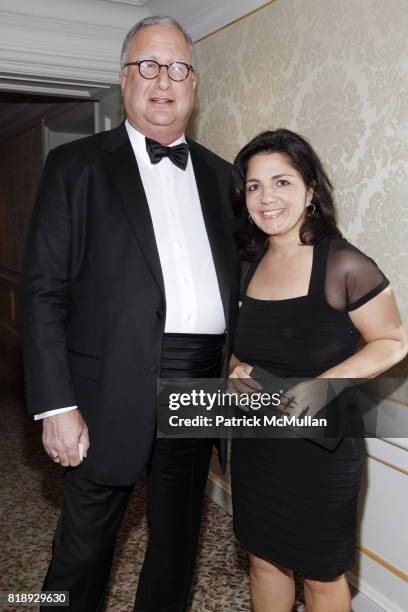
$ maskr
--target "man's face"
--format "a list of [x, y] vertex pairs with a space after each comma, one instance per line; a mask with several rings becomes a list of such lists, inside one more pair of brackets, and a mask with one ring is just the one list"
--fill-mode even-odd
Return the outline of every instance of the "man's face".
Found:
[[[172, 142], [185, 132], [188, 121], [194, 105], [194, 94], [196, 86], [196, 78], [192, 70], [184, 81], [176, 82], [170, 79], [165, 68], [161, 69], [159, 76], [150, 80], [143, 78], [139, 73], [138, 66], [134, 65], [126, 68], [120, 79], [124, 106], [128, 120], [135, 128], [146, 136], [153, 138], [166, 145]], [[175, 61], [180, 61], [188, 64], [192, 63], [191, 51], [182, 33], [174, 25], [158, 25], [145, 27], [138, 31], [129, 46], [126, 61], [154, 60], [161, 64], [169, 64]]]

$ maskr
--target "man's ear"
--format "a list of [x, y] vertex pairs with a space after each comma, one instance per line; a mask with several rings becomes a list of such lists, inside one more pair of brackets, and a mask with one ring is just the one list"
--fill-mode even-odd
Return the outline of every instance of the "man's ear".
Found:
[[193, 90], [195, 91], [197, 86], [198, 80], [198, 79], [194, 72], [192, 76], [193, 86]]
[[123, 92], [126, 80], [126, 73], [121, 69], [120, 73], [119, 74], [119, 83], [121, 88], [122, 94]]

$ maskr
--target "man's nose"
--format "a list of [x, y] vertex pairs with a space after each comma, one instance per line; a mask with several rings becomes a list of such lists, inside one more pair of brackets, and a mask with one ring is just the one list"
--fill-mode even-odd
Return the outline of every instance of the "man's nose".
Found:
[[158, 77], [157, 83], [160, 89], [165, 90], [169, 89], [170, 83], [170, 78], [168, 74], [168, 70], [166, 66], [161, 66], [160, 71]]

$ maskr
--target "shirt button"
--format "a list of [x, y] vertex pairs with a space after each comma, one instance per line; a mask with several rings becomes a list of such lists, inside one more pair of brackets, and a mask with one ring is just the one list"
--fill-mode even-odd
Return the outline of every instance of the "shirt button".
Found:
[[152, 365], [150, 368], [150, 371], [153, 373], [157, 373], [158, 371], [158, 367], [156, 365]]
[[163, 313], [159, 310], [156, 311], [156, 316], [158, 319], [162, 319], [163, 317]]

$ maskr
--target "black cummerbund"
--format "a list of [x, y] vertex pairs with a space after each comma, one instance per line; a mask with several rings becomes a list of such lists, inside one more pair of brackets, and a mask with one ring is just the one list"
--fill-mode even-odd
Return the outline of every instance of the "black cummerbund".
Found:
[[221, 355], [225, 340], [225, 334], [189, 334], [165, 333], [164, 338], [162, 351], [161, 378], [208, 378], [220, 376], [220, 369]]

